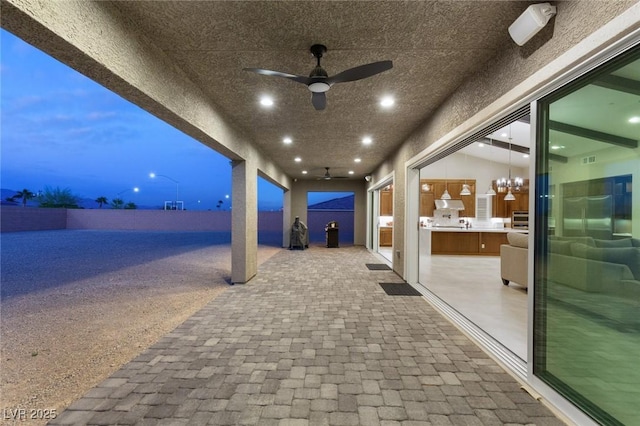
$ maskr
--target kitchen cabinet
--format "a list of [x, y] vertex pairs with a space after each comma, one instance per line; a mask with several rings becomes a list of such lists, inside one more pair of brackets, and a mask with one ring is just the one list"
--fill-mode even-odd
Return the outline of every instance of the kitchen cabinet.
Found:
[[492, 183], [493, 187], [497, 194], [493, 198], [493, 207], [494, 217], [511, 218], [514, 211], [529, 211], [529, 182], [526, 178], [523, 185], [519, 191], [511, 191], [515, 198], [515, 200], [509, 201], [505, 201], [504, 199], [508, 192], [499, 192], [494, 180]]
[[450, 232], [444, 231], [431, 231], [431, 254], [456, 255], [483, 255], [498, 256], [500, 253], [500, 245], [508, 243], [506, 236], [506, 232], [478, 232], [463, 230]]
[[393, 232], [392, 228], [380, 228], [379, 239], [379, 246], [382, 247], [391, 247], [392, 245], [392, 240]]
[[478, 254], [479, 238], [479, 232], [432, 232], [432, 237], [431, 246], [432, 254], [446, 254], [469, 255]]
[[[461, 199], [465, 208], [464, 210], [459, 212], [459, 217], [475, 217], [475, 189], [476, 183], [475, 179], [468, 179], [464, 180], [455, 179], [451, 180], [439, 179], [421, 179], [420, 184], [420, 216], [433, 217], [435, 208], [434, 200], [440, 199], [446, 188], [453, 199]], [[460, 192], [465, 183], [469, 186], [472, 195], [464, 196], [460, 196]]]
[[393, 216], [393, 189], [381, 189], [380, 192], [380, 216]]

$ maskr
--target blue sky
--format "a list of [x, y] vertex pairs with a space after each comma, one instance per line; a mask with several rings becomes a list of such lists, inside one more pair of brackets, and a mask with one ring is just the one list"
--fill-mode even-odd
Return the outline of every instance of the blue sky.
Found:
[[[165, 200], [175, 200], [176, 184], [166, 177], [148, 178], [151, 171], [178, 181], [179, 196], [187, 209], [214, 209], [221, 199], [225, 210], [232, 206], [225, 196], [231, 193], [231, 169], [228, 159], [186, 135], [4, 30], [0, 30], [0, 52], [1, 188], [17, 190], [28, 189], [34, 192], [49, 187], [70, 188], [75, 195], [94, 199], [103, 195], [110, 200], [119, 195], [127, 202], [131, 201], [141, 206], [161, 206]], [[260, 210], [279, 210], [282, 206], [282, 190], [259, 178], [258, 187], [258, 204]], [[327, 193], [310, 197], [310, 202], [323, 201], [336, 195]], [[133, 187], [139, 187], [139, 193], [132, 192]]]

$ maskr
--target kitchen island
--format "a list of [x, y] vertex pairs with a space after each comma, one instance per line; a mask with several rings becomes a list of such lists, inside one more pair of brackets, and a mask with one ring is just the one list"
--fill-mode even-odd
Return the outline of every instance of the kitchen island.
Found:
[[506, 234], [510, 232], [529, 232], [525, 230], [506, 228], [492, 229], [494, 228], [481, 228], [434, 227], [430, 228], [420, 228], [420, 255], [481, 255], [498, 256], [500, 253], [500, 245], [507, 244]]

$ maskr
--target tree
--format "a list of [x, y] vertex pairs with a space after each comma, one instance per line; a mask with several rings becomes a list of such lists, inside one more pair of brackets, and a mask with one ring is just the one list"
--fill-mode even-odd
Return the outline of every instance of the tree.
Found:
[[99, 204], [99, 208], [102, 208], [103, 205], [108, 203], [108, 199], [106, 197], [102, 196], [100, 196], [94, 201], [97, 202]]
[[40, 207], [51, 208], [79, 208], [78, 204], [79, 197], [73, 194], [69, 188], [60, 189], [60, 187], [52, 188], [47, 186], [44, 190], [38, 197]]
[[137, 205], [133, 202], [129, 202], [124, 205], [124, 209], [137, 209]]
[[124, 201], [120, 198], [116, 198], [111, 201], [111, 207], [114, 209], [122, 209], [124, 205]]
[[7, 198], [8, 201], [11, 201], [22, 200], [22, 204], [25, 208], [28, 200], [36, 197], [36, 194], [35, 194], [27, 189], [23, 189], [22, 191], [19, 191], [11, 197]]

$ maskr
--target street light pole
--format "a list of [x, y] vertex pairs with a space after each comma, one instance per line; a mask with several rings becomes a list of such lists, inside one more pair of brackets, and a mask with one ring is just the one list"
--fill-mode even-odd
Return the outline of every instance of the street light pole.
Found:
[[118, 197], [125, 192], [129, 191], [138, 192], [139, 192], [139, 188], [137, 187], [133, 187], [135, 188], [128, 188], [121, 191], [117, 193], [117, 197]]
[[176, 180], [166, 175], [161, 174], [157, 174], [153, 172], [149, 174], [149, 177], [153, 178], [158, 177], [162, 177], [167, 179], [175, 183], [176, 185], [176, 196], [175, 209], [178, 210], [179, 192], [179, 182]]

